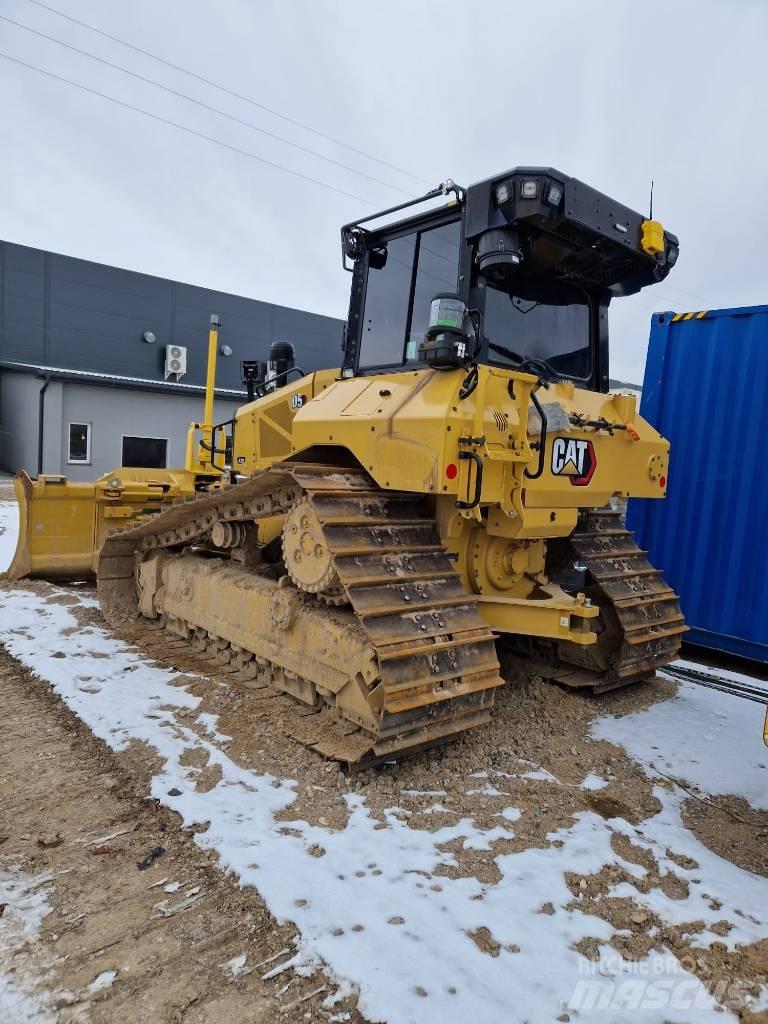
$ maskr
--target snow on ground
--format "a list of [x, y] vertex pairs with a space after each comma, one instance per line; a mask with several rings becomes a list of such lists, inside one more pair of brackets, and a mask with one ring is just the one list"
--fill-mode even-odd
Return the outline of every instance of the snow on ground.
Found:
[[[295, 921], [302, 935], [298, 959], [324, 959], [336, 976], [359, 987], [361, 1009], [372, 1021], [460, 1021], [471, 1015], [477, 1023], [508, 1018], [512, 994], [518, 1019], [553, 1020], [573, 998], [582, 999], [584, 981], [605, 982], [585, 974], [587, 962], [570, 947], [588, 935], [606, 942], [614, 932], [606, 922], [566, 907], [573, 899], [563, 872], [592, 873], [606, 863], [618, 862], [638, 878], [644, 869], [620, 861], [609, 845], [613, 830], [624, 830], [668, 866], [667, 849], [695, 858], [702, 871], [673, 870], [690, 880], [689, 899], [670, 902], [656, 892], [642, 896], [624, 882], [620, 887], [669, 922], [699, 918], [710, 923], [732, 913], [737, 925], [727, 942], [752, 941], [765, 935], [766, 923], [757, 908], [768, 908], [768, 883], [709, 853], [680, 823], [678, 800], [660, 788], [663, 811], [637, 828], [587, 812], [556, 836], [564, 845], [497, 857], [502, 879], [498, 884], [482, 884], [473, 877], [453, 879], [434, 874], [438, 866], [455, 863], [452, 855], [439, 847], [456, 837], [475, 850], [511, 833], [514, 808], [503, 826], [484, 831], [465, 818], [432, 832], [411, 828], [390, 809], [385, 830], [377, 827], [361, 795], [349, 795], [350, 822], [341, 830], [274, 818], [294, 801], [295, 782], [250, 772], [233, 763], [211, 738], [211, 720], [206, 717], [195, 732], [193, 715], [180, 724], [174, 712], [193, 712], [200, 701], [175, 683], [175, 673], [147, 665], [137, 653], [96, 627], [68, 631], [77, 623], [69, 609], [22, 590], [1, 597], [0, 637], [14, 656], [45, 678], [96, 734], [118, 750], [134, 739], [149, 743], [166, 762], [151, 792], [183, 817], [185, 826], [209, 820], [211, 826], [195, 840], [220, 855], [222, 866], [259, 889], [276, 918]], [[208, 793], [194, 790], [196, 770], [179, 761], [188, 747], [202, 747], [222, 770], [222, 781]], [[701, 985], [677, 965], [669, 981], [688, 985], [696, 1004], [695, 1020], [734, 1019], [714, 1011]], [[679, 1008], [654, 1002], [632, 1013], [637, 1021], [691, 1021], [692, 1004]], [[480, 951], [467, 933], [486, 926], [503, 948], [496, 958]], [[555, 906], [554, 916], [537, 912], [547, 901]], [[724, 903], [718, 914], [709, 908], [712, 896]], [[323, 857], [307, 856], [309, 848], [321, 846]], [[701, 877], [706, 877], [707, 899], [701, 893]], [[702, 942], [723, 938], [706, 932]]]
[[[768, 882], [712, 854], [683, 826], [680, 815], [681, 796], [658, 787], [661, 812], [637, 826], [589, 812], [578, 814], [573, 825], [549, 836], [563, 845], [496, 856], [501, 881], [483, 884], [474, 877], [447, 877], [437, 869], [457, 862], [443, 844], [459, 838], [467, 849], [489, 849], [492, 841], [512, 835], [519, 808], [505, 809], [502, 826], [482, 830], [469, 818], [456, 819], [434, 832], [409, 827], [393, 806], [386, 813], [386, 827], [369, 813], [364, 795], [348, 794], [349, 821], [341, 829], [275, 818], [295, 801], [297, 783], [241, 768], [225, 754], [214, 716], [195, 713], [200, 701], [181, 686], [176, 673], [149, 665], [139, 654], [97, 627], [78, 628], [71, 609], [21, 589], [0, 594], [0, 639], [12, 654], [50, 684], [96, 735], [118, 750], [138, 739], [156, 750], [165, 764], [152, 783], [152, 795], [181, 815], [184, 825], [211, 822], [194, 840], [219, 855], [221, 867], [258, 889], [276, 919], [294, 921], [300, 934], [294, 965], [324, 962], [341, 984], [358, 988], [360, 1010], [372, 1021], [430, 1024], [553, 1021], [570, 1012], [572, 1020], [624, 1021], [629, 998], [635, 1024], [737, 1021], [735, 1016], [716, 1007], [699, 980], [685, 971], [673, 954], [654, 953], [637, 965], [622, 960], [607, 944], [615, 929], [605, 921], [581, 911], [565, 881], [565, 873], [588, 874], [615, 863], [640, 880], [646, 869], [622, 860], [610, 846], [613, 832], [622, 831], [690, 885], [687, 899], [667, 900], [657, 888], [641, 895], [628, 881], [615, 886], [615, 895], [628, 895], [669, 923], [699, 919], [710, 925], [726, 916], [736, 926], [726, 939], [728, 945], [764, 938], [768, 929]], [[735, 699], [698, 690], [635, 716], [630, 732], [640, 733], [663, 748], [659, 722], [677, 744], [688, 727], [696, 737], [707, 727], [712, 731], [710, 755], [716, 760], [735, 735], [723, 718]], [[205, 750], [223, 774], [217, 786], [205, 792], [195, 789], [197, 771], [184, 754], [194, 747]], [[585, 936], [601, 942], [601, 961], [592, 964], [572, 948]], [[496, 957], [482, 951], [468, 933], [487, 927], [500, 947]], [[741, 739], [742, 784], [757, 787], [758, 768], [744, 765]], [[669, 851], [692, 858], [700, 867], [688, 871], [669, 859]], [[707, 929], [697, 939], [703, 945], [724, 937]], [[605, 720], [595, 730], [617, 730], [624, 721]], [[658, 722], [646, 727], [645, 720], [664, 708]], [[697, 703], [704, 694], [714, 703]], [[540, 912], [549, 903], [554, 913]]]
[[4, 572], [10, 565], [15, 551], [18, 528], [18, 507], [15, 501], [0, 501], [0, 572]]
[[600, 777], [593, 773], [589, 773], [584, 779], [581, 784], [581, 788], [590, 791], [596, 791], [605, 788], [608, 784], [607, 780]]
[[0, 919], [0, 1021], [10, 1024], [47, 1024], [56, 1020], [56, 1016], [49, 1007], [47, 995], [39, 989], [40, 975], [31, 973], [29, 961], [17, 961], [18, 954], [37, 940], [43, 920], [50, 912], [45, 886], [51, 881], [51, 876], [44, 874], [33, 876], [22, 873], [6, 858], [0, 858], [0, 905], [3, 909]]
[[[706, 793], [741, 795], [756, 808], [768, 808], [768, 752], [762, 738], [765, 707], [753, 701], [729, 696], [690, 682], [682, 682], [675, 697], [670, 701], [658, 703], [636, 714], [597, 719], [591, 732], [595, 739], [604, 739], [622, 746], [631, 756], [668, 774], [693, 784]], [[725, 677], [760, 685], [760, 681], [737, 673], [716, 671]], [[698, 664], [682, 661], [681, 666], [702, 669]]]

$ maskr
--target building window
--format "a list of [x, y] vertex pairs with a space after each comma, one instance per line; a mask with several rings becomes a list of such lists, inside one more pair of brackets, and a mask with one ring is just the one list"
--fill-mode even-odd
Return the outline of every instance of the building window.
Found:
[[91, 423], [70, 423], [68, 439], [68, 464], [91, 464]]
[[122, 445], [122, 466], [134, 468], [167, 468], [167, 449], [168, 443], [167, 439], [133, 436], [123, 436]]

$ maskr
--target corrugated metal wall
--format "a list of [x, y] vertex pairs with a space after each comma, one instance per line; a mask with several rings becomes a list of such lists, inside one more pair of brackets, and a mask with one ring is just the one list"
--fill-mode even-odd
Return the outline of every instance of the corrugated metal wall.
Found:
[[663, 501], [630, 500], [628, 522], [649, 556], [678, 594], [691, 632], [684, 637], [688, 642], [768, 662], [768, 305], [711, 311], [699, 318], [673, 320], [669, 313], [653, 316], [640, 413], [672, 443], [667, 499]]
[[[204, 385], [210, 313], [218, 313], [221, 319], [221, 341], [234, 349], [231, 357], [218, 359], [217, 384], [224, 388], [241, 388], [240, 361], [244, 359], [266, 359], [272, 340], [288, 340], [295, 344], [298, 364], [306, 370], [340, 366], [342, 321], [336, 319], [0, 241], [0, 361], [31, 363], [68, 369], [89, 370], [113, 375], [163, 380], [164, 346], [174, 343], [189, 348], [188, 370], [184, 383]], [[151, 346], [141, 340], [145, 331], [152, 331], [158, 340]]]

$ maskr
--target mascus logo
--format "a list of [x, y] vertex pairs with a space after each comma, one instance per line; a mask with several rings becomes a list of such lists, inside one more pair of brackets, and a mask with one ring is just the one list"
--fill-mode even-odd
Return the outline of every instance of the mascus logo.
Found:
[[589, 484], [594, 474], [597, 462], [592, 440], [581, 440], [562, 437], [557, 437], [553, 439], [551, 466], [554, 475], [567, 475], [570, 479], [570, 483], [574, 486], [585, 486]]

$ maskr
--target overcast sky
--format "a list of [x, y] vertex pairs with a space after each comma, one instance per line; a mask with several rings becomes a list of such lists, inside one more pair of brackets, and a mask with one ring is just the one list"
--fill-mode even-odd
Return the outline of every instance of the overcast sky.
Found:
[[[0, 0], [0, 14], [251, 123], [255, 130], [0, 20], [0, 52], [79, 83], [338, 189], [331, 190], [0, 58], [0, 238], [344, 318], [350, 278], [341, 270], [338, 229], [342, 223], [415, 194], [449, 176], [464, 185], [518, 164], [553, 165], [643, 212], [655, 178], [654, 214], [681, 239], [681, 259], [667, 282], [612, 304], [612, 376], [641, 381], [651, 312], [768, 303], [765, 242], [768, 231], [768, 1], [689, 3], [481, 0], [353, 0], [44, 0], [48, 6], [172, 62], [386, 163], [379, 163], [90, 31], [26, 0]], [[267, 131], [330, 158], [336, 165], [263, 133]]]

